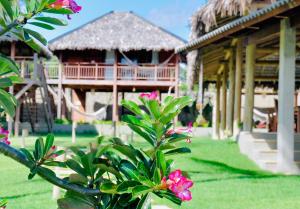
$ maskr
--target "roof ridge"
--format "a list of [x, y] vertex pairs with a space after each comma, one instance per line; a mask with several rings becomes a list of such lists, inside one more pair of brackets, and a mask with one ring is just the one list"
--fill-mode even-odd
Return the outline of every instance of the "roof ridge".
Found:
[[97, 17], [93, 19], [88, 21], [77, 27], [75, 27], [75, 28], [60, 35], [50, 40], [49, 43], [50, 44], [55, 41], [67, 35], [68, 35], [73, 32], [77, 30], [81, 29], [85, 26], [94, 22], [98, 21], [100, 19], [104, 18], [104, 17], [114, 13], [116, 12], [112, 10], [112, 11], [105, 13], [104, 14]]

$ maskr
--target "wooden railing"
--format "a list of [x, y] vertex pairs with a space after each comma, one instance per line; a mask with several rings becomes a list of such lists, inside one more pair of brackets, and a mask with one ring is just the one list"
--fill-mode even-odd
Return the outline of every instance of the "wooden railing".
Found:
[[[175, 74], [176, 68], [175, 64], [169, 64], [164, 66], [147, 64], [136, 66], [131, 66], [118, 64], [117, 69], [117, 80], [132, 80], [155, 81], [175, 81]], [[74, 64], [64, 63], [62, 73], [63, 79], [70, 80], [114, 80], [114, 71], [115, 67], [113, 64], [87, 63], [82, 63]], [[58, 79], [59, 71], [58, 65], [45, 65], [45, 72], [47, 79]]]

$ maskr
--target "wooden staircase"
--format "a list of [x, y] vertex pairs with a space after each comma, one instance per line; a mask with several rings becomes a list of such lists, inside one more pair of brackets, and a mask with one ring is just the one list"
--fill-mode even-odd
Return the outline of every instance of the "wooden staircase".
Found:
[[28, 122], [31, 124], [32, 132], [36, 132], [38, 130], [45, 130], [45, 124], [47, 132], [52, 132], [53, 128], [54, 121], [52, 111], [52, 107], [51, 98], [49, 97], [47, 85], [45, 76], [43, 66], [38, 63], [36, 67], [38, 72], [36, 73], [37, 77], [36, 83], [24, 93], [23, 98], [23, 111], [21, 121], [24, 122]]

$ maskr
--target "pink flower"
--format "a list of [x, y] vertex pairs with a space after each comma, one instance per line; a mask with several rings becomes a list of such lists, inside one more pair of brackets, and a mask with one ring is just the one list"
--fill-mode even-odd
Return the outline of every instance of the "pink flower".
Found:
[[145, 100], [145, 98], [150, 100], [154, 100], [158, 99], [158, 92], [156, 91], [154, 91], [150, 93], [142, 93], [140, 94], [140, 98], [144, 98]]
[[168, 181], [166, 177], [163, 178], [161, 182], [160, 189], [168, 189], [172, 191], [175, 195], [183, 201], [190, 201], [192, 198], [191, 192], [188, 190], [193, 186], [193, 182], [182, 175], [182, 174], [181, 170], [177, 170], [172, 172], [169, 174], [169, 178]]
[[181, 177], [179, 181], [170, 185], [169, 188], [175, 195], [183, 201], [189, 201], [193, 198], [192, 197], [191, 193], [189, 189], [190, 188], [193, 186], [193, 182], [191, 180], [184, 178], [186, 177]]
[[9, 131], [5, 129], [2, 127], [0, 127], [0, 135], [4, 136], [4, 137], [0, 139], [0, 141], [8, 145], [12, 144], [11, 143], [8, 138], [9, 134]]
[[[192, 130], [193, 124], [191, 121], [189, 124], [188, 122], [188, 127], [185, 128], [171, 129], [166, 132], [167, 137], [168, 136], [170, 136], [174, 134], [192, 134]], [[191, 140], [189, 136], [187, 139], [187, 143], [191, 143]]]
[[51, 147], [47, 154], [45, 158], [48, 159], [53, 159], [59, 156], [55, 153], [57, 149], [57, 148], [55, 145]]
[[[59, 9], [64, 8], [72, 10], [73, 13], [77, 13], [81, 11], [82, 7], [78, 5], [75, 1], [76, 0], [57, 0], [57, 1], [49, 5], [49, 7], [56, 9]], [[68, 17], [69, 19], [69, 16]]]

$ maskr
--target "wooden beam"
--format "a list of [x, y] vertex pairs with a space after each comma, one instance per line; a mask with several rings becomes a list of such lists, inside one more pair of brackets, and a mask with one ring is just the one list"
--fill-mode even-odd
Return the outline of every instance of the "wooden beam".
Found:
[[248, 132], [252, 132], [253, 121], [253, 117], [254, 97], [254, 82], [255, 62], [256, 45], [252, 43], [251, 43], [246, 46], [246, 66], [245, 73], [246, 77], [245, 84], [246, 93], [245, 96], [244, 111], [243, 130]]

